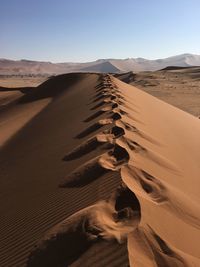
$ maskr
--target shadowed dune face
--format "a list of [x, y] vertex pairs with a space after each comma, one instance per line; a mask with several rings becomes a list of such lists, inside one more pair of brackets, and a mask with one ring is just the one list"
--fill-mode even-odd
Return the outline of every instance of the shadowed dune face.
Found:
[[84, 186], [105, 174], [109, 171], [101, 166], [101, 164], [99, 164], [99, 157], [98, 157], [94, 159], [93, 159], [79, 167], [65, 178], [64, 179], [60, 184], [60, 187], [79, 187]]
[[77, 73], [72, 73], [74, 74], [69, 73], [71, 74], [65, 74], [57, 76], [53, 76], [47, 79], [39, 85], [35, 87], [31, 86], [21, 87], [6, 87], [0, 86], [0, 92], [19, 92], [22, 94], [18, 94], [18, 103], [21, 104], [48, 98], [52, 99], [60, 94], [65, 91], [78, 81], [82, 79], [85, 75]]
[[79, 258], [82, 253], [89, 249], [93, 244], [102, 240], [116, 240], [121, 243], [127, 236], [131, 232], [137, 227], [140, 219], [140, 205], [135, 195], [123, 183], [117, 190], [108, 201], [101, 201], [76, 213], [63, 221], [50, 230], [45, 236], [43, 240], [41, 240], [31, 254], [26, 267], [47, 266], [52, 267], [58, 266], [63, 267], [70, 264], [78, 258]]
[[0, 147], [35, 116], [39, 113], [54, 99], [67, 91], [72, 85], [77, 83], [77, 81], [81, 81], [84, 75], [78, 74], [69, 74], [61, 75], [56, 77], [52, 77], [36, 87], [18, 87], [12, 88], [0, 87], [0, 92], [6, 93], [11, 95], [7, 95], [7, 101], [2, 95], [2, 102], [0, 97], [0, 122], [1, 120], [0, 129]]
[[78, 81], [76, 80], [80, 81], [84, 76], [85, 75], [76, 73], [73, 74], [69, 73], [71, 74], [65, 74], [57, 76], [51, 78], [46, 81], [24, 96], [18, 101], [21, 103], [25, 103], [38, 100], [40, 99], [49, 98], [53, 98], [59, 95], [70, 87]]
[[17, 75], [11, 76], [13, 75], [0, 75], [0, 110], [4, 108], [7, 105], [20, 98], [20, 97], [34, 89], [37, 86], [43, 82], [47, 79], [47, 76], [41, 76], [41, 75], [34, 77], [36, 76], [29, 76], [31, 75], [25, 76]]
[[[78, 211], [103, 199], [107, 199], [121, 182], [119, 172], [106, 171], [96, 179], [92, 178], [89, 182], [81, 186], [60, 188], [59, 184], [62, 178], [73, 172], [77, 167], [113, 149], [112, 140], [123, 133], [112, 129], [111, 119], [106, 117], [101, 123], [105, 126], [81, 140], [73, 138], [88, 126], [102, 119], [103, 115], [93, 119], [89, 122], [83, 121], [91, 115], [90, 109], [94, 104], [90, 104], [91, 98], [96, 92], [96, 85], [100, 82], [99, 75], [93, 74], [82, 74], [80, 78], [78, 73], [76, 83], [67, 82], [68, 74], [65, 81], [65, 88], [55, 96], [46, 98], [35, 100], [35, 96], [30, 96], [26, 103], [17, 102], [12, 104], [13, 108], [12, 112], [16, 114], [16, 108], [24, 108], [25, 114], [28, 106], [36, 105], [41, 101], [49, 101], [46, 107], [24, 125], [19, 130], [1, 149], [0, 160], [0, 193], [2, 204], [0, 208], [1, 215], [0, 226], [2, 230], [0, 237], [0, 265], [11, 267], [15, 266], [24, 267], [34, 246], [47, 230]], [[126, 251], [126, 243], [119, 244], [114, 241], [92, 242], [87, 251], [89, 254], [96, 249], [101, 252], [87, 260], [89, 266], [93, 266], [92, 262], [99, 261], [95, 266], [104, 266], [104, 262], [109, 262], [109, 267], [118, 262], [118, 258], [122, 265], [128, 265], [128, 257]], [[94, 134], [98, 144], [103, 142], [103, 146], [94, 147], [89, 145], [74, 154], [73, 159], [62, 160], [67, 155], [93, 136]], [[81, 254], [88, 245], [81, 233], [77, 233], [75, 237], [80, 237], [81, 249], [79, 256], [75, 261], [79, 262], [85, 254]], [[66, 262], [74, 261], [73, 252], [68, 252]], [[6, 116], [11, 118], [10, 107], [7, 106]], [[60, 84], [58, 80], [56, 89], [58, 89]], [[59, 241], [64, 244], [62, 237]], [[115, 251], [113, 256], [109, 252]], [[36, 260], [36, 266], [40, 266]], [[110, 143], [105, 140], [110, 140]]]

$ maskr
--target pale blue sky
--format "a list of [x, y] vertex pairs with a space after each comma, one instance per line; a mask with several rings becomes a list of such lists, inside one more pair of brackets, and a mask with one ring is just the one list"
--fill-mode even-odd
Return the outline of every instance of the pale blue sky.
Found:
[[95, 60], [101, 58], [114, 58], [143, 57], [151, 59], [161, 58], [183, 53], [191, 53], [200, 54], [200, 0], [87, 0], [1, 0], [0, 5], [0, 58], [20, 59], [24, 58], [28, 59], [58, 62], [71, 61], [82, 62]]

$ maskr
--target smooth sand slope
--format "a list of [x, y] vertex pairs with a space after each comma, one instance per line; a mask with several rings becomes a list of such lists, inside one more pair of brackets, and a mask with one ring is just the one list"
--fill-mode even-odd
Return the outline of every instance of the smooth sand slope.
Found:
[[125, 131], [125, 135], [118, 141], [121, 146], [125, 148], [130, 157], [128, 164], [121, 168], [121, 175], [123, 180], [138, 198], [141, 206], [141, 220], [138, 230], [129, 235], [129, 242], [128, 246], [130, 255], [130, 262], [139, 266], [199, 266], [200, 249], [198, 245], [200, 238], [200, 209], [199, 205], [200, 197], [199, 175], [200, 167], [199, 163], [200, 155], [200, 141], [198, 137], [200, 132], [200, 125], [198, 119], [156, 99], [134, 88], [132, 94], [130, 94], [130, 86], [125, 86], [122, 82], [116, 81], [121, 93], [127, 101], [127, 107], [126, 111], [129, 111], [129, 107], [135, 107], [134, 118], [122, 115], [122, 119], [118, 123]]
[[143, 267], [200, 266], [200, 209], [199, 205], [200, 197], [199, 165], [200, 159], [200, 124], [198, 119], [151, 96], [132, 86], [128, 85], [109, 75], [87, 74], [69, 74], [55, 77], [27, 93], [12, 105], [20, 107], [47, 100], [46, 106], [6, 143], [1, 147], [1, 210], [2, 218], [0, 222], [1, 235], [0, 246], [0, 266], [54, 267], [75, 266], [130, 266]]

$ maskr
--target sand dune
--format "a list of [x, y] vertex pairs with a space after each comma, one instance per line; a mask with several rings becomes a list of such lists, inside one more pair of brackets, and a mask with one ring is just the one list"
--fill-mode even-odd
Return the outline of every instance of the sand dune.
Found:
[[2, 210], [3, 218], [0, 223], [2, 233], [0, 242], [2, 250], [0, 261], [1, 266], [53, 267], [70, 266], [130, 266], [145, 267], [178, 266], [195, 267], [200, 266], [200, 250], [198, 245], [200, 238], [200, 190], [199, 179], [200, 143], [199, 139], [200, 125], [197, 118], [113, 77], [105, 74], [69, 74], [52, 78], [27, 94], [21, 97], [14, 106], [32, 105], [41, 101], [49, 101], [47, 105], [1, 148], [1, 163], [2, 169], [1, 190]]

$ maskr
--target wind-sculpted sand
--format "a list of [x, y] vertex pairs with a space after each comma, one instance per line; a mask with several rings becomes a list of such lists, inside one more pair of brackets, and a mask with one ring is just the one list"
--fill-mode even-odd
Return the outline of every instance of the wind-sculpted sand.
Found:
[[[23, 97], [20, 101], [31, 102], [49, 97], [53, 100], [30, 125], [24, 129], [3, 148], [4, 159], [2, 166], [7, 166], [5, 160], [13, 153], [13, 149], [21, 144], [22, 150], [19, 155], [20, 160], [24, 159], [25, 166], [22, 174], [20, 162], [14, 163], [13, 171], [6, 175], [11, 178], [14, 172], [23, 176], [16, 181], [28, 190], [24, 183], [33, 160], [36, 169], [34, 174], [30, 173], [29, 182], [32, 186], [31, 197], [35, 202], [30, 205], [31, 213], [38, 212], [33, 223], [18, 223], [20, 227], [35, 227], [29, 236], [24, 230], [25, 241], [28, 245], [24, 250], [26, 255], [20, 265], [14, 255], [8, 266], [15, 260], [15, 266], [22, 266], [26, 263], [26, 267], [103, 266], [125, 266], [148, 267], [200, 267], [200, 250], [198, 245], [200, 238], [200, 183], [199, 178], [200, 164], [200, 124], [198, 119], [147, 94], [132, 86], [126, 84], [108, 74], [71, 74], [56, 77], [49, 81], [32, 93]], [[27, 147], [26, 136], [33, 138], [36, 130], [39, 136], [33, 147], [29, 148], [29, 156], [25, 159]], [[28, 216], [28, 210], [25, 205], [18, 213], [23, 214], [21, 219]], [[54, 86], [60, 83], [60, 91], [54, 91]], [[22, 251], [18, 248], [18, 253], [23, 257]], [[65, 90], [65, 83], [68, 83], [68, 91]], [[73, 118], [71, 125], [68, 118]], [[9, 219], [15, 222], [15, 217]], [[42, 226], [41, 231], [35, 231]], [[9, 182], [4, 181], [4, 186]], [[20, 244], [17, 240], [16, 247]], [[51, 122], [47, 121], [51, 117]]]
[[[140, 207], [136, 197], [124, 184], [117, 189], [115, 194], [107, 201], [100, 201], [95, 204], [77, 212], [54, 227], [49, 231], [33, 251], [30, 257], [27, 265], [32, 267], [39, 266], [68, 266], [85, 251], [96, 242], [103, 240], [107, 240], [107, 241], [115, 239], [120, 243], [125, 239], [130, 232], [137, 227], [140, 219]], [[125, 197], [130, 201], [124, 203]]]

